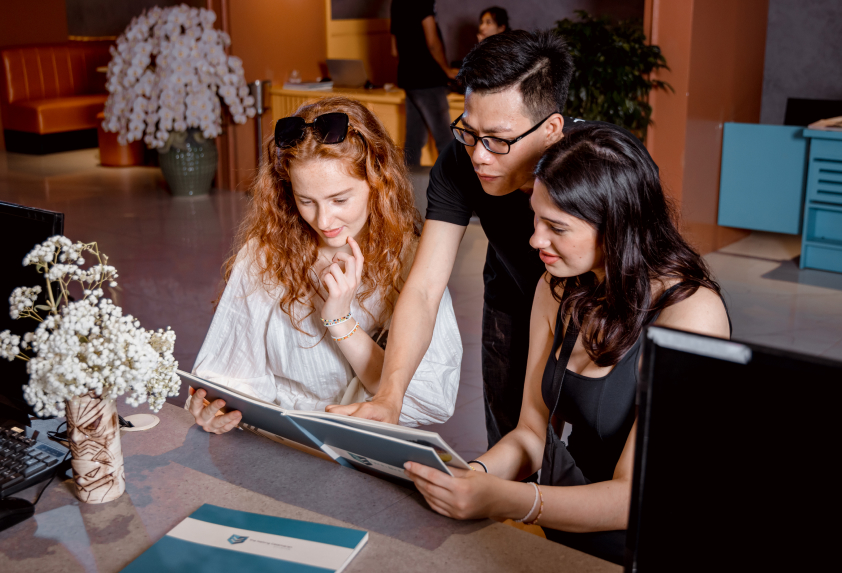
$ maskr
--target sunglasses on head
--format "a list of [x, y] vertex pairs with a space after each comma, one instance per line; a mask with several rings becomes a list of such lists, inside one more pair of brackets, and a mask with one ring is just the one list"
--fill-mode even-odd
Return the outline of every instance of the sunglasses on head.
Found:
[[305, 129], [309, 127], [315, 132], [324, 144], [337, 144], [344, 141], [348, 132], [349, 122], [347, 114], [339, 112], [334, 112], [317, 116], [312, 123], [308, 123], [301, 117], [294, 116], [278, 120], [275, 127], [275, 143], [278, 148], [287, 148], [293, 146], [305, 137]]

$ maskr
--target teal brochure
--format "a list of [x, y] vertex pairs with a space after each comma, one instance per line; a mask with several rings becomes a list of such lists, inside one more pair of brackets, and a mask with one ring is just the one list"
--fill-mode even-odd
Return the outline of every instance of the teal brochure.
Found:
[[208, 504], [204, 504], [124, 569], [128, 573], [154, 572], [159, 573], [179, 572], [230, 573], [234, 571], [302, 573], [341, 572], [368, 541], [368, 532], [359, 530], [232, 510]]

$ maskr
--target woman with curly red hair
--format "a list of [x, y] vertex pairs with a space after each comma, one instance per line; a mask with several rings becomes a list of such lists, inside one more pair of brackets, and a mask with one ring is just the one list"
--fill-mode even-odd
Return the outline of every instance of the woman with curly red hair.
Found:
[[[326, 405], [366, 400], [377, 391], [385, 352], [372, 336], [383, 342], [392, 310], [410, 267], [419, 235], [419, 218], [402, 156], [379, 120], [360, 103], [343, 97], [331, 97], [300, 107], [293, 116], [279, 121], [265, 160], [253, 186], [251, 204], [237, 240], [237, 254], [226, 263], [226, 286], [193, 370], [195, 374], [289, 409], [323, 410]], [[403, 403], [400, 424], [415, 426], [445, 421], [452, 414], [458, 386], [462, 348], [450, 297], [447, 292], [439, 308], [433, 342], [414, 376]], [[222, 400], [203, 406], [204, 390], [198, 390], [188, 408], [205, 431], [223, 434], [241, 421], [240, 412], [218, 415]]]

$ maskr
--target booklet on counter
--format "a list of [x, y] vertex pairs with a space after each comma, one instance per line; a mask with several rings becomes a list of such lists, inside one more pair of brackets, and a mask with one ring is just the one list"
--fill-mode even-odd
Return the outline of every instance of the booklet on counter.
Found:
[[807, 126], [808, 129], [824, 130], [829, 131], [842, 131], [842, 116], [838, 116], [832, 118], [822, 119], [812, 123]]
[[323, 81], [321, 82], [304, 82], [298, 83], [284, 82], [283, 88], [287, 90], [308, 91], [314, 91], [331, 90], [333, 87], [333, 81]]
[[209, 573], [228, 573], [232, 571], [266, 572], [275, 571], [322, 571], [341, 572], [367, 542], [369, 537], [366, 531], [245, 512], [204, 504], [121, 571], [128, 573], [137, 573], [153, 571], [159, 573], [203, 571]]
[[403, 464], [409, 461], [420, 463], [452, 475], [449, 468], [470, 469], [467, 464], [437, 433], [364, 419], [316, 411], [288, 410], [233, 389], [178, 370], [177, 373], [195, 389], [203, 388], [207, 393], [206, 400], [224, 399], [226, 405], [222, 411], [241, 411], [243, 423], [313, 449], [320, 450], [342, 465], [365, 471], [385, 474], [409, 481], [403, 470]]

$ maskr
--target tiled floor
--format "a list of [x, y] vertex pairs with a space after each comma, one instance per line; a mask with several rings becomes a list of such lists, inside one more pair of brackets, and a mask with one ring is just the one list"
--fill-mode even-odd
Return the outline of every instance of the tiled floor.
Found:
[[[246, 195], [219, 191], [206, 198], [173, 199], [166, 191], [159, 170], [152, 168], [99, 168], [95, 149], [37, 157], [0, 153], [0, 200], [65, 212], [67, 236], [75, 240], [96, 241], [121, 273], [121, 289], [116, 300], [148, 328], [172, 326], [177, 334], [176, 356], [183, 368], [190, 368], [212, 317], [212, 301], [221, 289], [220, 268], [231, 248], [232, 238], [247, 203]], [[842, 274], [797, 269], [800, 242], [797, 237], [757, 233], [706, 257], [725, 291], [734, 325], [733, 338], [842, 360]], [[456, 411], [450, 421], [433, 428], [468, 459], [486, 449], [479, 347], [482, 303], [482, 270], [487, 242], [479, 225], [469, 225], [449, 284], [464, 346], [462, 377]], [[413, 182], [421, 191], [426, 183], [426, 172], [413, 173]]]
[[174, 198], [166, 191], [160, 169], [143, 167], [127, 168], [106, 168], [98, 166], [96, 150], [84, 150], [39, 157], [0, 153], [0, 200], [58, 211], [65, 213], [65, 234], [73, 240], [96, 241], [120, 274], [120, 290], [114, 299], [125, 311], [139, 318], [146, 328], [173, 327], [177, 334], [176, 357], [183, 368], [189, 369], [201, 345], [212, 314], [212, 303], [221, 288], [221, 265], [231, 250], [233, 234], [246, 206], [247, 197], [241, 193], [219, 192], [205, 198]]
[[725, 293], [734, 326], [733, 338], [759, 344], [842, 361], [842, 274], [797, 268], [800, 251], [800, 238], [796, 236], [756, 232], [746, 238], [706, 256]]

